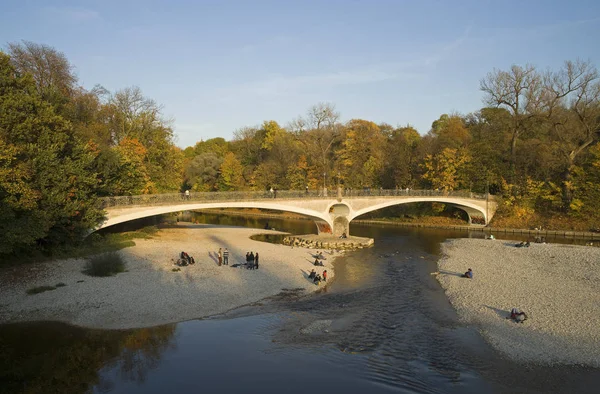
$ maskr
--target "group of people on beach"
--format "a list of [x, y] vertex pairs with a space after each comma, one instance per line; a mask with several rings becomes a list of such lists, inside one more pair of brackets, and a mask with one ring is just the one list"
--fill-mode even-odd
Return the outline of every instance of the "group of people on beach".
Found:
[[[308, 276], [308, 279], [313, 281], [314, 285], [319, 285], [321, 281], [326, 281], [327, 279], [327, 270], [324, 270], [322, 274], [318, 274], [314, 269], [312, 269]], [[325, 259], [324, 255], [319, 251], [317, 251], [315, 255], [312, 256], [315, 257], [315, 261], [313, 263], [314, 266], [319, 266], [323, 267], [324, 266], [323, 261], [320, 261]]]
[[224, 265], [229, 265], [229, 252], [227, 248], [224, 249], [224, 250], [221, 248], [219, 248], [218, 253], [218, 264], [219, 266]]
[[259, 253], [254, 254], [253, 252], [247, 252], [246, 255], [246, 268], [249, 269], [258, 269], [259, 267]]
[[315, 285], [319, 285], [321, 281], [322, 281], [326, 282], [327, 278], [327, 270], [324, 270], [322, 274], [323, 275], [316, 273], [314, 269], [312, 269], [308, 277], [308, 278], [313, 280], [313, 282]]
[[195, 264], [195, 261], [193, 257], [189, 256], [186, 252], [182, 251], [181, 253], [180, 251], [179, 257], [176, 262], [175, 265], [180, 266], [186, 266], [190, 265]]
[[[251, 269], [259, 269], [259, 253], [247, 252], [246, 255], [246, 268]], [[229, 265], [229, 252], [227, 248], [219, 248], [218, 253], [218, 266], [225, 265]], [[239, 266], [235, 263], [233, 267]]]

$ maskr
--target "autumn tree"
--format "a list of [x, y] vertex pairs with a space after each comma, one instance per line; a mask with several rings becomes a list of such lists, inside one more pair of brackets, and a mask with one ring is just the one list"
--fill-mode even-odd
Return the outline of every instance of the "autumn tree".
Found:
[[220, 185], [219, 189], [224, 191], [239, 190], [243, 187], [243, 169], [242, 165], [232, 152], [228, 152], [223, 159], [220, 168], [219, 185]]
[[359, 187], [372, 187], [380, 185], [380, 177], [383, 172], [384, 158], [384, 147], [386, 142], [386, 138], [381, 131], [378, 125], [372, 122], [358, 119], [355, 119], [348, 122], [343, 129], [341, 139], [341, 146], [337, 152], [339, 160], [338, 162], [341, 174], [345, 181], [345, 185], [356, 188]]
[[319, 103], [309, 108], [305, 117], [299, 117], [290, 123], [289, 128], [301, 145], [302, 153], [307, 156], [309, 163], [317, 164], [321, 173], [331, 173], [331, 155], [334, 150], [335, 144], [339, 137], [341, 128], [338, 122], [341, 115], [336, 110], [334, 105], [330, 103]]
[[463, 150], [448, 148], [444, 148], [441, 152], [435, 155], [427, 155], [423, 164], [422, 164], [426, 171], [423, 176], [424, 179], [430, 182], [433, 188], [448, 191], [454, 190], [464, 185], [465, 179], [461, 176], [461, 172], [466, 164], [469, 162], [470, 158], [467, 152]]
[[111, 96], [107, 105], [109, 113], [107, 120], [113, 145], [118, 146], [123, 139], [136, 140], [144, 146], [147, 151], [146, 167], [150, 178], [155, 187], [151, 190], [157, 192], [172, 191], [180, 188], [183, 171], [183, 154], [180, 149], [175, 147], [173, 141], [173, 131], [168, 122], [162, 117], [161, 108], [155, 101], [144, 96], [138, 87], [130, 87], [119, 90]]

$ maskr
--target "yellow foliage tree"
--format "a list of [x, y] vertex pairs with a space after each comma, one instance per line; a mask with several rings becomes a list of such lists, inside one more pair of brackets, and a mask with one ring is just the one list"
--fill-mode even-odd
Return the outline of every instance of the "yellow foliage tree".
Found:
[[433, 188], [449, 191], [453, 190], [459, 187], [461, 179], [459, 175], [460, 170], [470, 161], [470, 157], [467, 152], [458, 149], [446, 148], [434, 156], [427, 155], [422, 166], [427, 171], [423, 174], [423, 178], [431, 182]]

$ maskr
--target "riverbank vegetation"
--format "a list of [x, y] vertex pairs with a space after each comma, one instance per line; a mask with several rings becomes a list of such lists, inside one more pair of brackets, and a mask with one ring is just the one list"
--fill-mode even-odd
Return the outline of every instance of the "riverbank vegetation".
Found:
[[[600, 79], [595, 66], [585, 61], [568, 61], [557, 70], [541, 71], [532, 66], [513, 66], [507, 70], [494, 70], [481, 78], [480, 88], [485, 97], [481, 110], [466, 114], [441, 114], [429, 130], [417, 130], [409, 125], [410, 119], [399, 119], [402, 125], [395, 126], [362, 119], [343, 120], [333, 104], [319, 103], [285, 125], [266, 119], [262, 124], [235, 130], [233, 139], [212, 138], [183, 149], [175, 146], [172, 120], [162, 116], [161, 106], [136, 87], [127, 87], [111, 92], [98, 85], [91, 89], [80, 87], [72, 65], [63, 53], [51, 47], [24, 41], [7, 45], [0, 57], [0, 203], [0, 256], [31, 255], [33, 250], [48, 254], [66, 246], [79, 245], [83, 236], [104, 219], [98, 199], [105, 196], [191, 191], [196, 192], [281, 189], [314, 190], [325, 187], [361, 190], [365, 188], [467, 190], [477, 193], [490, 192], [500, 198], [494, 226], [561, 228], [587, 230], [600, 228]], [[460, 220], [455, 211], [434, 205], [429, 207], [429, 214]]]
[[126, 265], [120, 254], [113, 252], [108, 252], [91, 257], [87, 262], [85, 270], [83, 272], [90, 276], [103, 277], [112, 276], [126, 271]]

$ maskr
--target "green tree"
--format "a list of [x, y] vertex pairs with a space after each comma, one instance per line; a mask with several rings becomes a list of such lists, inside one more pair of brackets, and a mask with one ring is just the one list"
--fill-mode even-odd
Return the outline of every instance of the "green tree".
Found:
[[480, 83], [480, 89], [485, 93], [485, 102], [490, 106], [507, 109], [511, 115], [510, 132], [510, 153], [511, 177], [514, 178], [516, 173], [517, 145], [519, 140], [528, 130], [527, 123], [543, 110], [542, 99], [543, 93], [541, 76], [533, 66], [529, 65], [524, 67], [513, 65], [509, 71], [495, 70], [487, 75]]
[[415, 128], [407, 126], [392, 130], [387, 139], [385, 148], [384, 173], [382, 181], [382, 185], [386, 188], [394, 188], [397, 186], [402, 188], [409, 187], [416, 187], [417, 179], [418, 162], [419, 158], [418, 153], [418, 148], [421, 141], [421, 137]]
[[186, 165], [185, 172], [185, 181], [193, 190], [200, 191], [216, 191], [218, 187], [219, 170], [223, 160], [214, 153], [208, 152], [197, 156]]
[[77, 78], [73, 71], [74, 68], [63, 53], [49, 46], [43, 44], [39, 44], [24, 40], [20, 43], [8, 43], [8, 52], [11, 62], [17, 71], [22, 75], [27, 73], [31, 74], [35, 82], [36, 88], [42, 99], [53, 105], [55, 109], [59, 114], [64, 115], [63, 111], [65, 106], [72, 96], [77, 84]]
[[[13, 253], [30, 246], [33, 239], [50, 246], [76, 241], [103, 218], [103, 212], [97, 206], [98, 179], [92, 169], [95, 154], [94, 147], [77, 139], [69, 123], [55, 113], [52, 106], [41, 98], [36, 90], [36, 85], [30, 74], [23, 76], [16, 71], [7, 55], [0, 53], [0, 142], [5, 152], [2, 157], [3, 178], [0, 182], [0, 199], [2, 203], [0, 222], [0, 231], [3, 235], [0, 241], [0, 253]], [[15, 186], [8, 186], [13, 181]], [[12, 169], [7, 171], [7, 165]]]
[[193, 155], [195, 156], [211, 152], [222, 158], [230, 151], [228, 142], [224, 138], [220, 137], [216, 137], [205, 141], [200, 141], [196, 143], [193, 149], [195, 154]]

